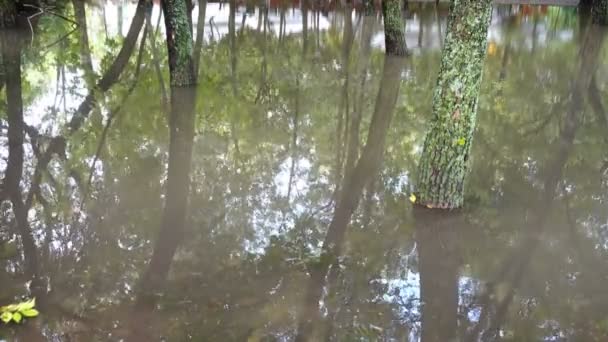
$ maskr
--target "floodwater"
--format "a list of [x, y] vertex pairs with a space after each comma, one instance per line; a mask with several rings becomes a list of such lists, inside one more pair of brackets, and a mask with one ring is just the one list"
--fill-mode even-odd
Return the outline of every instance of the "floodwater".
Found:
[[[505, 5], [494, 7], [464, 209], [440, 214], [412, 206], [409, 197], [415, 190], [416, 166], [431, 117], [432, 96], [446, 28], [447, 6], [411, 3], [406, 13], [407, 58], [398, 60], [384, 57], [381, 16], [332, 5], [306, 8], [280, 2], [265, 8], [212, 3], [206, 7], [200, 51], [198, 88], [187, 94], [170, 88], [159, 6], [142, 13], [134, 3], [97, 1], [75, 11], [71, 2], [48, 9], [20, 23], [20, 31], [2, 31], [2, 83], [0, 108], [0, 176], [16, 196], [0, 197], [0, 306], [36, 295], [40, 316], [19, 324], [0, 325], [0, 340], [7, 341], [497, 341], [608, 341], [608, 48], [602, 45], [606, 29], [591, 25], [583, 9], [572, 7]], [[191, 179], [175, 177], [188, 163], [179, 163], [168, 173], [168, 164], [184, 156], [180, 149], [170, 159], [168, 118], [181, 112], [168, 110], [171, 102], [193, 106], [194, 130], [177, 126], [172, 137], [192, 148]], [[189, 188], [187, 214], [162, 215], [167, 198], [178, 198]], [[324, 240], [339, 246], [339, 253], [320, 257]], [[386, 134], [367, 134], [374, 124], [388, 128]], [[171, 270], [165, 275], [149, 262], [154, 259]], [[148, 286], [140, 279], [156, 279], [157, 286]], [[197, 33], [199, 8], [192, 12]], [[86, 15], [86, 37], [81, 28]], [[21, 111], [26, 125], [18, 124]]]

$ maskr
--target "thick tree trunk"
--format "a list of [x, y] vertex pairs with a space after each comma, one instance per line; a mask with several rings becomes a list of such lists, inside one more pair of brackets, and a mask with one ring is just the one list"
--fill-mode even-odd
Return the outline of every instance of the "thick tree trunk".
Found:
[[189, 19], [190, 13], [185, 0], [163, 0], [162, 5], [165, 20], [167, 43], [170, 74], [170, 83], [172, 87], [184, 87], [196, 84], [196, 75], [194, 71], [193, 50], [192, 33]]
[[594, 0], [592, 7], [592, 22], [595, 24], [604, 25], [608, 25], [608, 0]]
[[3, 29], [15, 27], [17, 14], [15, 0], [0, 0], [0, 28]]
[[469, 156], [475, 124], [478, 97], [486, 52], [487, 34], [491, 16], [491, 2], [487, 0], [455, 0], [451, 6], [440, 71], [433, 99], [433, 117], [430, 130], [427, 134], [418, 172], [418, 192], [419, 204], [432, 208], [454, 209], [463, 206], [464, 183], [468, 168]]
[[406, 54], [406, 50], [404, 28], [404, 22], [402, 12], [402, 4], [400, 0], [386, 0], [382, 2], [382, 6], [385, 40], [385, 48], [388, 55], [404, 56]]

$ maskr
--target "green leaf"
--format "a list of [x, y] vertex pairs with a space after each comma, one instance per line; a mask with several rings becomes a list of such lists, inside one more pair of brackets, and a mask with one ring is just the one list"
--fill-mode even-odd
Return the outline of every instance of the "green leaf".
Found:
[[31, 300], [19, 303], [17, 306], [16, 312], [17, 311], [22, 311], [30, 309], [33, 309], [35, 306], [35, 298], [32, 298]]
[[13, 314], [10, 312], [5, 312], [0, 315], [0, 320], [1, 320], [5, 323], [9, 323], [13, 317]]
[[464, 137], [460, 137], [462, 138], [459, 138], [457, 142], [459, 146], [464, 146], [466, 142], [466, 139]]
[[22, 315], [18, 312], [14, 312], [12, 316], [12, 320], [17, 323], [20, 323], [22, 319]]
[[35, 317], [39, 315], [39, 314], [38, 310], [34, 309], [29, 309], [19, 312], [25, 317]]

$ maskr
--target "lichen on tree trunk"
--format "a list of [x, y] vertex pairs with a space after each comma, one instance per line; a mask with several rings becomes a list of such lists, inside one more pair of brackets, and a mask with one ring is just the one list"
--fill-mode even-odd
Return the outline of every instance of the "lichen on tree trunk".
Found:
[[454, 0], [451, 5], [440, 70], [433, 98], [433, 117], [430, 130], [426, 136], [421, 160], [418, 171], [418, 204], [433, 208], [452, 209], [461, 207], [463, 203], [465, 177], [467, 173], [469, 156], [475, 124], [478, 97], [486, 51], [488, 29], [491, 17], [491, 0]]
[[404, 26], [401, 4], [402, 4], [400, 0], [384, 0], [382, 3], [383, 21], [384, 25], [385, 43], [385, 47], [387, 55], [404, 56], [406, 53]]
[[182, 87], [188, 86], [196, 84], [196, 74], [194, 68], [192, 34], [190, 23], [190, 14], [185, 0], [162, 0], [163, 13], [165, 14], [165, 21], [169, 62], [170, 72], [170, 79], [171, 86]]

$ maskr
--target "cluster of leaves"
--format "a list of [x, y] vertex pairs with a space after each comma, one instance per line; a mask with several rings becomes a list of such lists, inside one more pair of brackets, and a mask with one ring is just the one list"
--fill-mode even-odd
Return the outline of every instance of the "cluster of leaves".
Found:
[[32, 299], [18, 303], [0, 307], [0, 320], [6, 324], [10, 323], [11, 321], [17, 323], [21, 323], [24, 318], [31, 318], [35, 317], [39, 315], [38, 309], [35, 309], [35, 298]]

